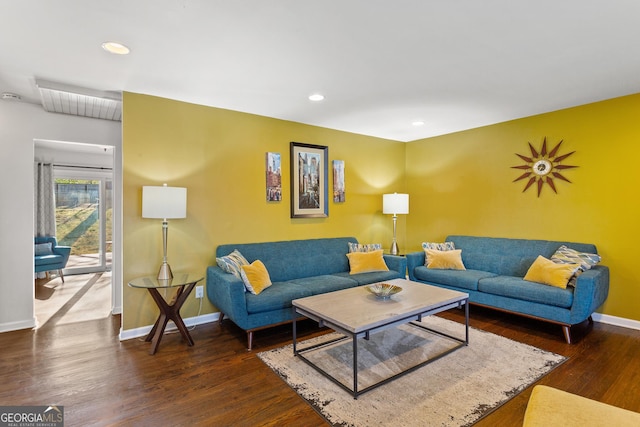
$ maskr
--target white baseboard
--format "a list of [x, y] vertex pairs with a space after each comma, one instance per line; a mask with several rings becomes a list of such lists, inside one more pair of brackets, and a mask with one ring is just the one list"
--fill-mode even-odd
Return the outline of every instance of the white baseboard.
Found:
[[37, 327], [37, 322], [35, 317], [30, 320], [28, 320], [13, 322], [4, 323], [0, 324], [0, 333], [19, 330], [26, 329], [31, 329]]
[[[640, 330], [640, 321], [603, 314], [595, 313], [592, 316], [595, 322], [603, 323], [627, 328], [636, 330]], [[119, 337], [120, 341], [146, 336], [151, 331], [152, 325], [126, 330], [121, 330]], [[186, 326], [189, 327], [201, 324], [209, 323], [219, 320], [220, 312], [183, 319]], [[12, 330], [30, 328], [35, 326], [35, 320], [33, 325], [30, 324], [22, 327], [14, 327], [11, 329], [3, 329], [4, 325], [0, 325], [0, 332]], [[169, 321], [166, 330], [168, 331], [177, 329], [172, 321]]]
[[[121, 330], [119, 336], [120, 341], [132, 339], [148, 335], [154, 325], [150, 325], [148, 326], [126, 330]], [[186, 326], [190, 327], [202, 324], [218, 321], [220, 313], [212, 313], [183, 319]], [[175, 324], [170, 320], [166, 327], [166, 331], [177, 330]]]
[[598, 313], [594, 313], [592, 316], [593, 320], [597, 322], [623, 327], [636, 330], [640, 330], [640, 321], [629, 319]]

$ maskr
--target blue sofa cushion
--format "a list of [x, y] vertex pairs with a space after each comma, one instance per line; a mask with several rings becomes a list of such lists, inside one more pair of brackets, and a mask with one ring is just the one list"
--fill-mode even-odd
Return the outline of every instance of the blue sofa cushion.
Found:
[[317, 276], [292, 280], [290, 283], [294, 283], [303, 286], [311, 291], [313, 295], [335, 291], [349, 288], [357, 286], [358, 282], [350, 277], [346, 277], [338, 275], [323, 275], [321, 276]]
[[462, 249], [462, 257], [464, 265], [469, 269], [479, 270], [491, 272], [497, 275], [515, 276], [524, 277], [524, 276], [537, 257], [537, 255], [525, 256], [514, 256], [493, 254], [466, 250]]
[[312, 289], [301, 284], [290, 282], [275, 282], [269, 287], [263, 290], [260, 294], [256, 295], [248, 292], [245, 293], [247, 311], [249, 314], [258, 313], [262, 313], [291, 307], [291, 300], [306, 297], [312, 295]]
[[47, 255], [35, 256], [34, 259], [35, 266], [39, 266], [55, 264], [59, 264], [63, 261], [64, 257], [62, 255], [50, 254], [52, 255]]
[[330, 238], [244, 244], [224, 245], [217, 246], [216, 257], [220, 257], [230, 254], [235, 248], [246, 258], [249, 263], [259, 259], [266, 267], [273, 282], [287, 281], [300, 278], [332, 274], [349, 271], [349, 264], [347, 256], [348, 250], [348, 242], [357, 243], [356, 238], [349, 237], [345, 238]]
[[552, 286], [530, 282], [517, 277], [503, 276], [497, 276], [479, 280], [478, 289], [481, 292], [534, 302], [542, 304], [566, 308], [570, 308], [573, 303], [573, 288], [564, 289]]
[[405, 277], [398, 272], [398, 271], [390, 269], [390, 271], [369, 272], [363, 273], [353, 274], [353, 275], [348, 272], [334, 274], [336, 275], [333, 276], [346, 277], [356, 281], [356, 285], [361, 285], [374, 283], [397, 278], [401, 278]]
[[562, 244], [581, 252], [597, 253], [596, 245], [579, 243], [539, 240], [481, 237], [471, 236], [451, 235], [445, 240], [454, 242], [456, 249], [462, 249], [462, 257], [466, 268], [471, 269], [489, 271], [501, 275], [523, 277], [539, 254], [549, 259]]
[[477, 270], [456, 270], [434, 269], [430, 269], [423, 266], [419, 266], [414, 269], [414, 274], [417, 279], [432, 283], [441, 284], [471, 290], [478, 290], [478, 282], [480, 279], [497, 276], [495, 274], [490, 272]]

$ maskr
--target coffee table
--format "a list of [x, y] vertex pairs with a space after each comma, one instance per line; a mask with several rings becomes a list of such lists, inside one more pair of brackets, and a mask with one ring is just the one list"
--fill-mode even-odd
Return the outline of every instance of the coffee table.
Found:
[[[378, 299], [363, 286], [292, 300], [293, 309], [293, 351], [295, 355], [339, 386], [352, 394], [355, 400], [360, 395], [419, 368], [469, 344], [469, 323], [468, 294], [402, 279], [395, 279], [383, 282], [403, 287], [402, 291], [387, 300]], [[406, 323], [453, 340], [459, 344], [414, 366], [360, 390], [358, 386], [358, 339], [363, 338], [368, 340], [371, 334], [391, 327], [395, 327]], [[352, 339], [353, 351], [353, 388], [347, 387], [328, 372], [314, 363], [303, 354], [348, 338]], [[419, 323], [423, 317], [454, 308], [464, 307], [465, 311], [464, 339], [431, 329]], [[344, 336], [337, 339], [310, 346], [303, 349], [298, 349], [296, 330], [296, 320], [301, 315], [316, 321], [321, 327], [325, 325]]]

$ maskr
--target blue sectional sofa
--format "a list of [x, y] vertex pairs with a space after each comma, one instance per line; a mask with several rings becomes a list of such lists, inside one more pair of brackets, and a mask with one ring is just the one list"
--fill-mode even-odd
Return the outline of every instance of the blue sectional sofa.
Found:
[[251, 351], [254, 331], [292, 321], [292, 300], [317, 294], [329, 292], [391, 279], [406, 277], [406, 258], [397, 256], [384, 255], [384, 260], [389, 270], [351, 274], [349, 261], [346, 255], [349, 251], [349, 242], [358, 243], [354, 237], [331, 238], [240, 244], [226, 244], [218, 246], [216, 250], [216, 258], [227, 256], [237, 249], [249, 263], [260, 260], [266, 268], [273, 284], [257, 295], [245, 291], [244, 281], [234, 275], [226, 272], [216, 265], [207, 268], [207, 295], [212, 304], [220, 310], [220, 323], [225, 316], [229, 317], [234, 323], [247, 332], [248, 347]]
[[425, 265], [425, 251], [407, 254], [408, 277], [412, 280], [468, 293], [470, 303], [493, 308], [551, 322], [562, 326], [567, 343], [571, 342], [570, 327], [591, 318], [592, 313], [606, 301], [609, 288], [609, 268], [598, 263], [578, 276], [574, 286], [563, 288], [522, 280], [529, 268], [540, 254], [549, 260], [561, 245], [585, 253], [598, 254], [595, 245], [578, 243], [537, 240], [498, 238], [453, 235], [447, 237], [446, 241], [453, 242], [456, 249], [461, 249], [462, 262], [467, 270], [428, 269]]

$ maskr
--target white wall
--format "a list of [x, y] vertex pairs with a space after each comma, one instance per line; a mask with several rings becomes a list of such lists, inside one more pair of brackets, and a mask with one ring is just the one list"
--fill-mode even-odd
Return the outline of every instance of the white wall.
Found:
[[[47, 163], [52, 163], [58, 165], [58, 169], [67, 170], [69, 169], [74, 170], [80, 167], [113, 169], [114, 160], [113, 155], [114, 150], [113, 147], [104, 146], [92, 144], [84, 144], [53, 141], [35, 140], [35, 160]], [[73, 165], [69, 168], [65, 168], [64, 165]]]
[[[33, 207], [34, 189], [33, 180], [34, 140], [38, 139], [77, 142], [112, 146], [116, 147], [114, 174], [114, 186], [115, 191], [114, 211], [118, 216], [114, 221], [114, 233], [121, 234], [121, 189], [122, 163], [121, 158], [122, 138], [121, 123], [45, 112], [40, 105], [15, 102], [0, 101], [0, 332], [35, 327], [34, 304], [33, 254]], [[121, 288], [120, 254], [121, 248], [114, 248], [114, 288]]]

